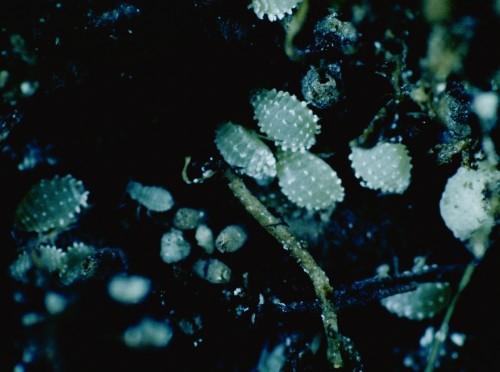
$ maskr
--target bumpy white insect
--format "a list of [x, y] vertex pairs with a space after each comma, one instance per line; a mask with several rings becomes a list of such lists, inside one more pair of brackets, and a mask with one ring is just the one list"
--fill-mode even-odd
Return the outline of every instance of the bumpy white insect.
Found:
[[269, 147], [260, 139], [256, 133], [241, 126], [230, 122], [220, 126], [216, 132], [215, 143], [219, 151], [227, 163], [232, 166], [240, 169], [244, 174], [257, 179], [262, 179], [276, 176], [276, 161]]
[[198, 275], [200, 278], [205, 280], [213, 284], [221, 284], [228, 283], [231, 278], [231, 270], [226, 264], [221, 261], [217, 259], [200, 259], [194, 263], [193, 268], [194, 273]]
[[422, 283], [415, 290], [408, 292], [390, 296], [381, 300], [381, 304], [390, 312], [400, 317], [404, 317], [413, 320], [420, 320], [432, 317], [445, 308], [449, 301], [451, 296], [451, 289], [449, 283]]
[[254, 95], [250, 101], [254, 109], [254, 116], [261, 130], [273, 140], [282, 150], [303, 151], [308, 149], [313, 146], [316, 140], [316, 136], [320, 131], [320, 127], [318, 124], [318, 118], [307, 106], [306, 102], [298, 100], [295, 96], [283, 91], [273, 90], [264, 90]]
[[247, 239], [247, 234], [244, 229], [240, 226], [236, 225], [229, 225], [222, 230], [217, 237], [215, 243], [217, 249], [221, 252], [234, 252], [240, 249], [245, 243]]
[[61, 249], [51, 245], [41, 245], [38, 249], [34, 256], [32, 256], [35, 264], [38, 268], [45, 270], [51, 273], [57, 271], [62, 270], [66, 263], [66, 253]]
[[184, 238], [182, 231], [176, 229], [172, 229], [163, 235], [161, 239], [161, 246], [160, 255], [163, 261], [168, 264], [178, 262], [184, 259], [189, 255], [191, 250], [191, 246], [189, 242]]
[[60, 280], [65, 285], [70, 285], [78, 281], [88, 279], [95, 271], [96, 267], [96, 263], [92, 260], [93, 256], [96, 252], [95, 248], [80, 242], [75, 242], [66, 249], [65, 262], [59, 273]]
[[357, 147], [353, 147], [349, 157], [356, 177], [361, 180], [361, 185], [368, 188], [381, 191], [385, 193], [403, 193], [410, 184], [412, 163], [408, 151], [405, 145], [384, 142], [380, 142], [375, 147], [368, 149]]
[[77, 217], [83, 208], [88, 207], [87, 201], [88, 193], [85, 189], [82, 182], [69, 175], [63, 177], [57, 176], [51, 179], [45, 179], [33, 186], [19, 204], [16, 210], [15, 217], [15, 223], [18, 228], [24, 231], [41, 233], [45, 233], [51, 231], [60, 231], [64, 230], [77, 221]]
[[333, 206], [344, 199], [344, 189], [339, 178], [336, 173], [328, 164], [318, 157], [308, 152], [284, 152], [279, 155], [279, 159], [277, 167], [279, 182], [282, 192], [294, 203], [309, 210], [314, 210], [325, 209]]
[[127, 192], [131, 198], [151, 211], [156, 212], [165, 212], [171, 209], [174, 204], [173, 198], [169, 191], [161, 187], [155, 186], [146, 186], [134, 181], [130, 181], [127, 186]]
[[249, 8], [252, 8], [259, 19], [263, 19], [266, 15], [269, 21], [281, 20], [284, 16], [288, 14], [292, 14], [293, 9], [300, 3], [303, 1], [301, 0], [252, 0], [252, 2], [249, 6]]
[[[500, 176], [500, 172], [496, 170], [492, 170], [481, 168], [477, 170], [460, 167], [454, 175], [448, 179], [440, 201], [440, 213], [447, 227], [451, 230], [455, 237], [463, 241], [471, 239], [476, 235], [481, 234], [488, 234], [491, 230], [495, 223], [494, 214], [490, 200], [485, 197], [485, 193], [490, 187], [494, 190], [499, 188]], [[484, 253], [484, 249], [472, 249], [472, 253], [479, 257]]]

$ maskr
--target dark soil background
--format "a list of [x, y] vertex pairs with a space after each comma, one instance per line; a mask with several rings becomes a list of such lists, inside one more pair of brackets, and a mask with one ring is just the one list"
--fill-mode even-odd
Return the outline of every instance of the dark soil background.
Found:
[[[230, 120], [254, 126], [249, 96], [257, 88], [278, 88], [300, 95], [300, 81], [310, 67], [323, 59], [342, 64], [344, 99], [327, 110], [316, 110], [323, 128], [316, 150], [334, 152], [329, 162], [342, 179], [347, 199], [337, 207], [325, 236], [331, 249], [311, 246], [311, 251], [337, 286], [373, 276], [377, 266], [398, 259], [401, 269], [410, 269], [415, 256], [422, 255], [437, 265], [466, 264], [471, 257], [443, 223], [437, 206], [447, 178], [455, 172], [460, 160], [439, 166], [427, 150], [442, 139], [443, 129], [433, 122], [423, 129], [413, 122], [403, 122], [413, 130], [397, 129], [408, 142], [413, 161], [412, 186], [403, 196], [382, 196], [358, 185], [348, 162], [349, 141], [359, 135], [391, 93], [390, 83], [375, 73], [380, 61], [363, 50], [355, 56], [343, 56], [334, 48], [321, 53], [310, 52], [302, 62], [291, 62], [283, 51], [284, 32], [281, 24], [258, 20], [244, 1], [208, 0], [128, 1], [141, 12], [109, 22], [97, 22], [99, 14], [124, 5], [117, 1], [53, 1], [3, 0], [0, 5], [0, 69], [8, 69], [14, 81], [37, 80], [40, 87], [34, 96], [0, 105], [0, 117], [7, 122], [15, 112], [20, 119], [6, 141], [8, 148], [0, 153], [0, 209], [0, 259], [3, 344], [0, 370], [10, 371], [22, 358], [23, 348], [31, 342], [56, 348], [57, 355], [42, 356], [25, 371], [250, 371], [257, 365], [262, 348], [292, 336], [298, 353], [307, 341], [322, 331], [319, 313], [280, 314], [261, 312], [253, 325], [248, 314], [234, 316], [239, 300], [244, 305], [256, 304], [259, 294], [267, 291], [285, 301], [311, 300], [315, 297], [307, 278], [285, 252], [246, 214], [218, 176], [203, 185], [186, 186], [180, 177], [185, 155], [200, 163], [217, 155], [212, 136], [219, 122]], [[14, 283], [7, 269], [18, 253], [21, 237], [12, 231], [15, 206], [38, 179], [69, 173], [82, 180], [90, 192], [91, 209], [83, 215], [78, 226], [63, 235], [62, 240], [80, 239], [101, 247], [119, 248], [126, 254], [127, 271], [153, 279], [153, 293], [146, 302], [135, 307], [119, 306], [107, 297], [105, 275], [71, 289], [75, 302], [60, 318], [32, 327], [22, 327], [20, 318], [26, 311], [43, 310], [44, 289]], [[244, 249], [223, 259], [233, 270], [234, 280], [224, 287], [207, 284], [188, 273], [195, 256], [173, 268], [159, 260], [159, 240], [172, 215], [149, 218], [143, 213], [137, 220], [136, 207], [125, 194], [125, 185], [132, 179], [147, 184], [162, 185], [172, 192], [177, 205], [204, 209], [215, 231], [233, 222], [247, 226], [250, 238]], [[461, 299], [452, 322], [452, 331], [465, 333], [468, 338], [457, 359], [442, 370], [465, 371], [495, 371], [500, 364], [498, 350], [500, 343], [498, 249], [492, 248]], [[376, 303], [343, 309], [339, 314], [341, 331], [357, 345], [367, 371], [404, 371], [402, 359], [409, 352], [418, 350], [418, 341], [429, 324], [437, 327], [442, 317], [421, 322], [398, 319]], [[132, 351], [119, 343], [120, 331], [146, 314], [175, 320], [201, 314], [203, 321], [199, 345], [174, 327], [174, 337], [167, 348], [157, 351]], [[498, 66], [498, 18], [478, 4], [458, 2], [456, 13], [470, 14], [478, 28], [463, 74], [476, 85], [486, 87], [489, 74]], [[409, 31], [410, 65], [416, 66], [425, 54], [429, 27], [422, 19], [407, 23], [401, 15], [407, 10], [419, 14], [418, 5], [409, 10], [388, 0], [373, 3], [374, 16], [360, 31], [367, 46], [381, 36], [388, 26]], [[27, 144], [35, 142], [59, 161], [54, 165], [43, 164], [21, 173], [16, 167]], [[286, 370], [327, 371], [323, 345], [318, 352], [289, 363]], [[326, 15], [327, 1], [311, 1], [311, 14], [297, 43], [308, 44], [314, 22]], [[20, 34], [37, 61], [28, 65], [13, 54], [9, 39], [12, 34]], [[247, 278], [244, 298], [229, 300], [224, 293], [242, 286], [244, 272]], [[24, 292], [27, 301], [14, 303], [14, 292]]]

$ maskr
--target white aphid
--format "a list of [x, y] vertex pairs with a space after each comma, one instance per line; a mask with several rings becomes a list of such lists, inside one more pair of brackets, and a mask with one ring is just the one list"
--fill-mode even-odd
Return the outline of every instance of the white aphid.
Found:
[[333, 206], [344, 199], [344, 189], [341, 184], [341, 180], [333, 169], [328, 164], [318, 157], [308, 152], [287, 152], [279, 155], [278, 170], [279, 184], [283, 193], [294, 203], [309, 210], [316, 210], [328, 208]]
[[220, 125], [216, 132], [215, 143], [219, 151], [226, 162], [233, 167], [238, 168], [245, 174], [256, 179], [263, 179], [276, 176], [276, 161], [269, 147], [260, 139], [256, 133], [241, 126], [230, 122]]
[[307, 106], [306, 102], [298, 100], [296, 96], [292, 95], [284, 91], [273, 90], [263, 90], [254, 95], [250, 101], [254, 109], [254, 118], [256, 119], [261, 130], [275, 142], [282, 150], [299, 151], [308, 150], [316, 141], [316, 136], [320, 131], [320, 127], [318, 124], [318, 118]]
[[108, 284], [108, 293], [113, 300], [126, 304], [136, 304], [142, 302], [150, 291], [151, 281], [144, 277], [136, 275], [132, 275], [118, 274], [111, 279]]
[[411, 178], [411, 170], [412, 166], [410, 157], [407, 149], [405, 145], [385, 142], [379, 142], [377, 145], [369, 149], [358, 147], [352, 147], [352, 151], [349, 157], [356, 177], [361, 180], [361, 185], [368, 188], [381, 191], [385, 193], [403, 193], [409, 186]]
[[131, 198], [149, 210], [155, 212], [164, 212], [170, 210], [174, 204], [173, 198], [169, 191], [161, 187], [155, 186], [146, 186], [134, 181], [130, 181], [127, 186], [127, 192]]
[[292, 14], [293, 9], [303, 0], [252, 0], [252, 2], [249, 6], [249, 8], [253, 9], [258, 18], [263, 19], [266, 15], [269, 21], [281, 20], [284, 16], [288, 14]]
[[128, 347], [135, 348], [145, 348], [150, 347], [155, 348], [159, 348], [167, 346], [173, 335], [173, 331], [168, 321], [159, 321], [145, 316], [138, 324], [128, 327], [123, 334], [123, 341]]
[[[455, 237], [463, 241], [473, 239], [475, 235], [484, 234], [488, 234], [495, 224], [494, 213], [491, 207], [491, 203], [489, 199], [485, 197], [485, 192], [490, 188], [497, 191], [500, 180], [500, 172], [496, 170], [485, 169], [481, 167], [477, 170], [460, 167], [454, 175], [449, 178], [446, 185], [439, 204], [441, 215], [447, 227], [451, 230]], [[478, 258], [484, 254], [484, 249], [471, 249]]]
[[228, 252], [234, 252], [238, 250], [243, 246], [247, 239], [247, 234], [241, 226], [237, 225], [229, 225], [222, 230], [217, 237], [215, 241], [215, 245], [218, 250], [223, 253]]
[[217, 259], [200, 259], [194, 263], [193, 267], [193, 271], [201, 278], [211, 283], [216, 284], [221, 284], [228, 283], [231, 278], [231, 270], [226, 264], [221, 261]]
[[206, 225], [202, 224], [196, 228], [195, 234], [195, 238], [199, 246], [204, 249], [204, 251], [208, 254], [212, 254], [214, 251], [214, 238], [212, 230]]
[[451, 296], [451, 289], [448, 283], [429, 283], [419, 284], [415, 290], [390, 296], [381, 300], [381, 304], [390, 312], [400, 317], [404, 317], [413, 320], [421, 320], [432, 317], [445, 308], [449, 301]]
[[190, 208], [179, 208], [175, 214], [173, 221], [173, 225], [178, 229], [183, 230], [190, 230], [194, 229], [198, 226], [205, 216], [204, 212], [196, 209]]
[[169, 231], [164, 234], [161, 239], [161, 243], [160, 256], [164, 262], [169, 264], [178, 262], [184, 259], [189, 255], [191, 250], [191, 246], [189, 242], [184, 238], [182, 231], [173, 228]]

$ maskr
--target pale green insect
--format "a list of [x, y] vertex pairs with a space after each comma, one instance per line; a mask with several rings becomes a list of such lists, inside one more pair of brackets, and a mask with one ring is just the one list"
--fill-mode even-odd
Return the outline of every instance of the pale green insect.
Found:
[[76, 222], [79, 214], [83, 209], [88, 207], [87, 201], [89, 192], [84, 189], [82, 181], [76, 179], [70, 175], [63, 176], [56, 176], [51, 179], [44, 179], [32, 187], [19, 204], [15, 213], [15, 226], [21, 230], [30, 232], [45, 233], [51, 231], [62, 231], [68, 228], [72, 224]]
[[232, 122], [228, 122], [221, 125], [216, 132], [215, 143], [224, 160], [230, 165], [245, 174], [256, 179], [263, 179], [276, 176], [276, 161], [274, 156], [268, 146], [260, 139], [256, 133]]
[[277, 165], [279, 182], [282, 192], [294, 203], [309, 210], [317, 210], [324, 209], [335, 206], [336, 202], [341, 202], [344, 198], [344, 189], [339, 178], [334, 170], [323, 160], [309, 152], [283, 152], [278, 156], [279, 160]]
[[260, 128], [275, 144], [283, 150], [296, 151], [305, 151], [315, 144], [316, 140], [316, 136], [320, 131], [320, 127], [318, 123], [319, 118], [308, 108], [306, 102], [298, 100], [296, 96], [290, 94], [284, 91], [273, 90], [263, 90], [254, 95], [250, 101], [254, 109], [254, 117], [257, 121]]

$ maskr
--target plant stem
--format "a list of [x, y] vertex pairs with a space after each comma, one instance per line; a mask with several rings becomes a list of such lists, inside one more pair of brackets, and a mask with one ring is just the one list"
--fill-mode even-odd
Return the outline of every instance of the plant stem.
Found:
[[296, 238], [282, 222], [272, 214], [268, 210], [250, 191], [246, 186], [242, 179], [235, 174], [231, 169], [225, 171], [225, 176], [228, 181], [228, 185], [233, 194], [240, 202], [251, 216], [290, 253], [304, 271], [309, 277], [313, 285], [316, 295], [319, 300], [321, 308], [323, 324], [327, 342], [327, 357], [329, 361], [334, 368], [339, 368], [343, 365], [341, 353], [341, 336], [339, 332], [336, 309], [330, 299], [334, 291], [329, 279], [300, 241]]
[[448, 307], [445, 315], [439, 329], [435, 334], [431, 352], [430, 352], [425, 372], [431, 372], [434, 370], [435, 364], [438, 354], [443, 342], [446, 340], [448, 333], [450, 320], [453, 314], [458, 300], [460, 296], [463, 291], [467, 286], [477, 266], [477, 262], [472, 260], [465, 269], [463, 275], [459, 284], [457, 290]]

